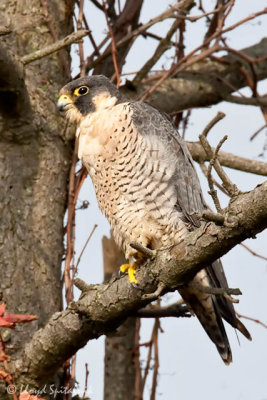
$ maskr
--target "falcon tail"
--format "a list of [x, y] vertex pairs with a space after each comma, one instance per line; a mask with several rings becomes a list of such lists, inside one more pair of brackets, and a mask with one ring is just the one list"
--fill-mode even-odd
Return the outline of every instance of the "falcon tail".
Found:
[[[215, 344], [220, 355], [225, 364], [228, 365], [232, 362], [232, 355], [230, 346], [222, 319], [226, 320], [232, 327], [239, 330], [247, 339], [251, 340], [251, 336], [246, 328], [236, 316], [233, 305], [229, 300], [222, 296], [216, 296], [201, 292], [194, 288], [190, 287], [185, 287], [178, 290], [186, 303], [187, 302], [199, 320], [208, 335], [213, 342]], [[218, 260], [206, 269], [201, 271], [194, 277], [193, 281], [205, 286], [218, 287], [228, 287], [227, 283], [220, 260]]]

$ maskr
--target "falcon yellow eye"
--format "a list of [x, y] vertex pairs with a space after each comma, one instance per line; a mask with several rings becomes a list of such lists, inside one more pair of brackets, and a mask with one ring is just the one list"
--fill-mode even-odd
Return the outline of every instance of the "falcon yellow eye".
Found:
[[89, 90], [90, 89], [86, 86], [82, 86], [80, 87], [75, 89], [74, 94], [74, 95], [78, 96], [82, 96], [88, 94]]

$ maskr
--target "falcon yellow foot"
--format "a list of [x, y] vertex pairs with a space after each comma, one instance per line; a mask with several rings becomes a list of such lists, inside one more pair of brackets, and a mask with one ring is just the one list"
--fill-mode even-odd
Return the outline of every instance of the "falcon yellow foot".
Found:
[[134, 262], [130, 264], [124, 264], [120, 266], [120, 272], [123, 273], [128, 272], [128, 275], [129, 281], [131, 284], [138, 285], [138, 282], [135, 275], [136, 275], [136, 271], [137, 263], [134, 263]]

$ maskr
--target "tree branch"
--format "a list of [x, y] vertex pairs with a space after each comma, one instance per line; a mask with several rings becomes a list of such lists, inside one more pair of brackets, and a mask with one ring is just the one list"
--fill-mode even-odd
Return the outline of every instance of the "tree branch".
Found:
[[140, 83], [145, 76], [150, 72], [152, 68], [157, 62], [160, 58], [171, 46], [170, 40], [179, 27], [179, 26], [185, 22], [179, 16], [185, 16], [190, 10], [193, 7], [194, 3], [190, 0], [184, 3], [183, 7], [179, 10], [179, 14], [176, 19], [171, 26], [165, 37], [161, 39], [156, 49], [151, 57], [146, 62], [140, 70], [136, 75], [133, 81], [133, 84], [136, 85]]
[[56, 52], [72, 44], [73, 43], [78, 41], [88, 34], [88, 30], [80, 30], [76, 32], [74, 32], [63, 39], [60, 40], [55, 43], [54, 43], [32, 53], [24, 56], [21, 58], [21, 62], [25, 65], [34, 61], [40, 59]]
[[137, 274], [138, 280], [142, 286], [138, 289], [134, 288], [129, 284], [127, 275], [118, 280], [116, 276], [105, 284], [96, 285], [83, 292], [78, 302], [70, 304], [65, 311], [54, 314], [47, 325], [36, 333], [26, 347], [21, 359], [15, 362], [13, 366], [18, 374], [18, 383], [26, 383], [31, 386], [36, 387], [53, 375], [63, 362], [73, 354], [89, 340], [116, 329], [124, 320], [130, 314], [147, 305], [150, 301], [144, 300], [144, 294], [150, 294], [156, 291], [160, 284], [165, 284], [165, 292], [174, 290], [181, 285], [185, 284], [203, 267], [226, 253], [237, 244], [249, 237], [253, 237], [267, 226], [267, 210], [266, 206], [267, 188], [267, 181], [250, 192], [239, 194], [236, 198], [232, 199], [224, 214], [230, 217], [234, 215], [237, 223], [233, 226], [218, 226], [211, 222], [203, 225], [198, 229], [189, 233], [183, 242], [168, 250], [157, 252], [157, 258], [148, 261], [138, 269]]
[[[223, 100], [226, 95], [246, 86], [247, 82], [245, 78], [240, 72], [240, 67], [243, 66], [246, 70], [250, 71], [248, 63], [235, 54], [229, 52], [226, 56], [212, 60], [208, 59], [197, 62], [185, 71], [180, 73], [172, 78], [166, 79], [153, 93], [148, 100], [151, 105], [168, 113], [179, 111], [190, 108], [206, 106], [216, 104]], [[267, 55], [267, 38], [263, 38], [259, 43], [247, 48], [241, 50], [241, 52], [258, 61], [254, 65], [258, 80], [267, 79], [267, 59], [263, 57]], [[153, 86], [154, 80], [148, 80], [138, 85], [134, 91], [131, 85], [121, 88], [129, 97], [139, 97], [146, 91]]]
[[[137, 38], [140, 34], [141, 35], [152, 26], [166, 19], [171, 18], [176, 18], [175, 12], [180, 10], [180, 8], [183, 8], [185, 3], [187, 4], [188, 2], [193, 3], [193, 0], [184, 0], [177, 4], [176, 4], [157, 16], [146, 23], [141, 25], [129, 33], [116, 43], [117, 50], [124, 46], [132, 40]], [[88, 64], [86, 70], [87, 72], [91, 69], [95, 67], [104, 60], [111, 54], [111, 49], [109, 46], [102, 55], [101, 55], [95, 60]]]
[[[219, 151], [218, 155], [218, 159], [221, 165], [229, 168], [236, 169], [242, 171], [264, 176], [267, 176], [267, 163], [262, 161], [254, 160], [242, 157], [237, 156], [233, 154], [221, 151]], [[203, 149], [199, 142], [186, 142], [188, 148], [194, 161], [199, 163], [210, 160]], [[212, 148], [213, 154], [216, 148]]]
[[175, 318], [182, 317], [191, 317], [192, 315], [189, 308], [186, 304], [178, 302], [176, 302], [176, 303], [162, 307], [149, 307], [143, 308], [137, 311], [136, 316], [140, 317], [141, 318], [153, 318], [172, 317], [177, 317]]

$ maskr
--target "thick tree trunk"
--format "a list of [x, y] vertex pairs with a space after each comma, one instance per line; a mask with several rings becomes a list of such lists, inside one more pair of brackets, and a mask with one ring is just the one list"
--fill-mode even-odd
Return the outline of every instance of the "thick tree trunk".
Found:
[[[56, 111], [55, 102], [58, 90], [68, 79], [69, 71], [63, 68], [62, 61], [66, 68], [69, 63], [67, 51], [62, 52], [60, 56], [54, 55], [33, 63], [26, 67], [24, 71], [19, 61], [20, 57], [53, 42], [54, 38], [49, 28], [45, 16], [47, 11], [42, 8], [41, 3], [37, 0], [11, 2], [7, 0], [3, 0], [0, 8], [4, 11], [1, 20], [10, 21], [12, 32], [1, 39], [0, 56], [1, 75], [0, 132], [0, 204], [1, 208], [0, 241], [1, 290], [9, 312], [32, 314], [38, 315], [38, 320], [18, 328], [14, 331], [3, 331], [8, 353], [17, 358], [23, 349], [25, 344], [32, 336], [34, 331], [44, 326], [51, 315], [62, 308], [61, 281], [61, 262], [63, 251], [63, 218], [65, 210], [67, 181], [71, 152], [71, 144], [65, 139], [62, 129], [62, 122]], [[49, 18], [59, 37], [63, 37], [71, 31], [71, 18], [72, 6], [63, 0], [49, 1]], [[0, 392], [0, 398], [4, 399], [4, 394]], [[7, 52], [7, 45], [13, 54]], [[57, 20], [53, 19], [56, 12]]]

